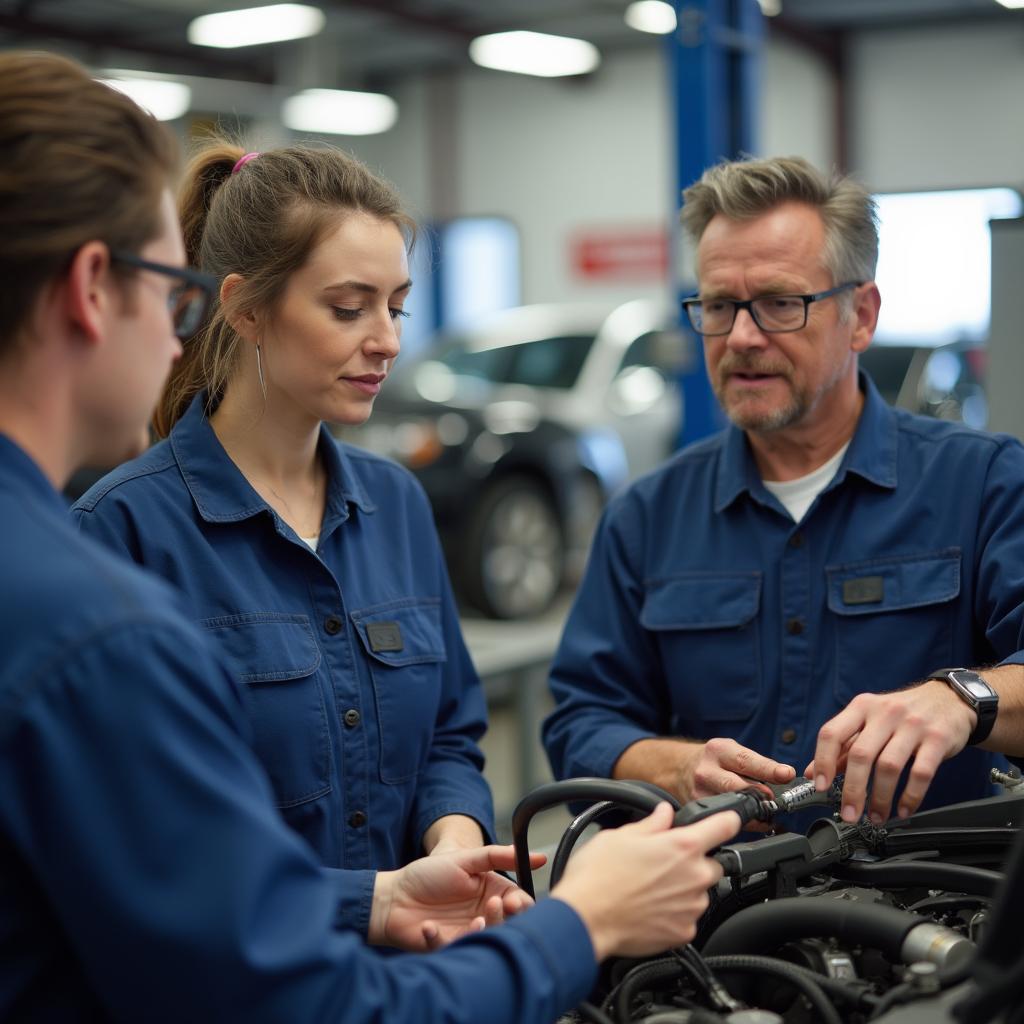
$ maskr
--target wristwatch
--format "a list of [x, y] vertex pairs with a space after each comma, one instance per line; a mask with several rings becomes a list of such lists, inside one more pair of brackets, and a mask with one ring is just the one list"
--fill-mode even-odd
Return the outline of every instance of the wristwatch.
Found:
[[977, 723], [968, 740], [966, 745], [975, 745], [984, 741], [990, 734], [997, 716], [999, 697], [980, 674], [967, 668], [959, 667], [937, 669], [929, 675], [928, 679], [936, 679], [944, 681], [977, 715]]

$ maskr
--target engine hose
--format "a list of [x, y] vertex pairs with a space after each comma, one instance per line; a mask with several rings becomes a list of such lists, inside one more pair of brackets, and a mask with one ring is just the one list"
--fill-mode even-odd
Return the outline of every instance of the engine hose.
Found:
[[630, 1006], [634, 995], [643, 985], [665, 979], [674, 979], [687, 972], [681, 963], [673, 958], [664, 958], [640, 966], [630, 971], [620, 984], [616, 1000], [616, 1020], [626, 1022], [630, 1020]]
[[708, 966], [720, 972], [730, 972], [773, 975], [790, 983], [802, 993], [811, 1005], [815, 1013], [814, 1019], [821, 1024], [843, 1024], [840, 1015], [820, 985], [813, 979], [791, 964], [768, 957], [748, 956], [716, 956], [707, 958]]
[[534, 815], [551, 807], [574, 801], [613, 801], [627, 808], [651, 813], [660, 802], [668, 801], [675, 810], [679, 809], [678, 800], [657, 787], [644, 782], [583, 777], [545, 784], [525, 796], [515, 808], [512, 820], [512, 832], [515, 851], [517, 883], [532, 899], [535, 893], [529, 860], [528, 827]]
[[617, 807], [614, 801], [606, 800], [593, 805], [585, 810], [574, 819], [564, 833], [560, 841], [553, 859], [549, 877], [549, 888], [553, 888], [561, 878], [573, 849], [576, 843], [586, 828], [606, 812]]
[[941, 966], [960, 961], [973, 953], [973, 943], [952, 931], [909, 912], [883, 905], [861, 903], [829, 897], [787, 897], [748, 907], [739, 911], [723, 923], [709, 938], [701, 951], [704, 956], [753, 953], [776, 949], [785, 943], [811, 937], [832, 936], [841, 942], [867, 945], [879, 950], [893, 962], [910, 962], [917, 959], [929, 959]]
[[869, 863], [850, 861], [832, 866], [831, 873], [839, 879], [862, 882], [875, 887], [919, 887], [949, 890], [955, 892], [991, 897], [1004, 877], [1001, 872], [965, 865], [918, 861], [894, 863], [888, 862]]
[[615, 1022], [600, 1009], [589, 1002], [584, 1001], [577, 1005], [576, 1012], [586, 1021], [591, 1022], [591, 1024], [615, 1024]]
[[986, 897], [975, 895], [965, 894], [952, 896], [947, 895], [926, 897], [910, 905], [907, 909], [912, 912], [920, 914], [952, 913], [957, 911], [974, 907], [991, 908], [991, 901]]

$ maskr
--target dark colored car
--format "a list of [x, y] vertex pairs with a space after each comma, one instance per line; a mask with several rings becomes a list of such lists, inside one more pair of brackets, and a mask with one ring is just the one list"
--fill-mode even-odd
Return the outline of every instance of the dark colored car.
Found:
[[531, 617], [546, 609], [563, 585], [578, 578], [598, 515], [608, 497], [626, 481], [662, 461], [674, 448], [681, 421], [681, 401], [675, 379], [684, 342], [670, 309], [641, 300], [613, 309], [576, 305], [529, 306], [503, 311], [463, 334], [441, 339], [420, 357], [398, 361], [365, 426], [340, 430], [342, 438], [400, 461], [416, 473], [431, 500], [457, 592], [463, 601], [489, 616], [510, 619]]
[[985, 349], [951, 344], [934, 347], [909, 345], [888, 345], [875, 342], [860, 357], [860, 365], [872, 378], [884, 398], [891, 404], [915, 412], [962, 423], [983, 430], [989, 417], [984, 384]]

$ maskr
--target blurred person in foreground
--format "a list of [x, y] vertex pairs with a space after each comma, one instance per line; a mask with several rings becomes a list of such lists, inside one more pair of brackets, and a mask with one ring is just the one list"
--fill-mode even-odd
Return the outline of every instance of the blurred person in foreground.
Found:
[[642, 955], [688, 940], [721, 869], [704, 854], [735, 831], [737, 817], [724, 814], [688, 829], [673, 829], [667, 804], [640, 822], [594, 840], [581, 850], [551, 897], [499, 927], [482, 929], [523, 908], [517, 890], [508, 906], [494, 870], [512, 866], [511, 848], [484, 846], [418, 859], [402, 869], [376, 872], [366, 939], [424, 951], [466, 936], [442, 951], [383, 957], [339, 921], [359, 889], [349, 872], [328, 869], [280, 818], [268, 778], [251, 748], [252, 733], [230, 670], [186, 616], [171, 588], [76, 531], [58, 492], [76, 466], [116, 458], [137, 437], [189, 332], [202, 318], [215, 283], [187, 268], [170, 189], [174, 150], [161, 126], [124, 97], [63, 58], [33, 53], [0, 54], [0, 565], [0, 860], [0, 1017], [6, 1020], [233, 1021], [538, 1021], [552, 1018], [587, 994], [599, 959], [613, 953]]
[[686, 448], [608, 505], [549, 677], [557, 706], [544, 725], [545, 743], [556, 777], [593, 775], [649, 780], [684, 800], [721, 791], [786, 783], [805, 765], [822, 790], [846, 767], [841, 814], [847, 822], [860, 818], [874, 769], [869, 815], [877, 823], [889, 814], [894, 798], [901, 817], [921, 806], [967, 800], [989, 794], [993, 749], [1022, 747], [1019, 683], [1024, 656], [1024, 449], [1018, 441], [891, 409], [858, 367], [858, 356], [872, 341], [881, 300], [874, 278], [879, 243], [874, 200], [863, 186], [847, 177], [823, 175], [800, 157], [722, 162], [684, 192], [683, 226], [695, 243], [699, 295], [683, 302], [691, 325], [702, 338], [708, 378], [731, 424], [724, 432]]

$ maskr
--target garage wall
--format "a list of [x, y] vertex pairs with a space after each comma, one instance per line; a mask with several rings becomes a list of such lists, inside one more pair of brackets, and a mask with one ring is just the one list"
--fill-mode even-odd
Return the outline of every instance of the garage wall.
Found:
[[[421, 214], [506, 215], [519, 224], [523, 248], [523, 302], [600, 299], [610, 303], [659, 292], [668, 286], [655, 276], [594, 281], [580, 277], [571, 266], [570, 241], [576, 234], [633, 229], [656, 231], [670, 228], [678, 206], [672, 164], [673, 117], [666, 64], [659, 40], [649, 47], [606, 56], [598, 73], [583, 81], [562, 81], [472, 70], [450, 79], [407, 83], [397, 93], [402, 109], [400, 126], [387, 135], [344, 144], [395, 181]], [[800, 153], [825, 166], [833, 161], [833, 90], [826, 70], [813, 54], [783, 41], [771, 40], [766, 48], [760, 152]]]
[[857, 171], [878, 191], [993, 185], [1018, 185], [1024, 182], [1024, 80], [1024, 29], [963, 25], [865, 33], [854, 38], [849, 53], [852, 144], [849, 153]]
[[[664, 286], [657, 277], [588, 282], [572, 272], [569, 241], [576, 232], [621, 228], [655, 230], [672, 224], [677, 204], [671, 166], [672, 113], [660, 40], [652, 39], [651, 46], [608, 55], [598, 73], [585, 81], [547, 80], [469, 69], [460, 74], [405, 80], [394, 89], [402, 111], [397, 127], [383, 136], [337, 140], [397, 183], [416, 214], [425, 219], [463, 214], [502, 214], [520, 227], [522, 244], [524, 302], [601, 298], [613, 301], [660, 291]], [[848, 155], [853, 170], [877, 191], [1024, 183], [1024, 41], [1024, 30], [958, 24], [954, 26], [866, 32], [850, 38], [847, 54]], [[822, 167], [834, 162], [834, 90], [829, 72], [817, 56], [784, 38], [771, 36], [766, 46], [760, 102], [760, 153], [799, 153]]]

